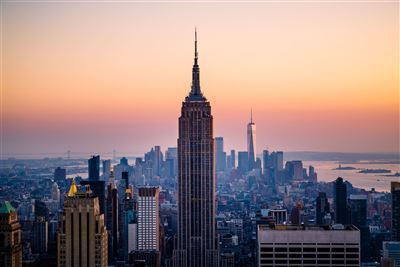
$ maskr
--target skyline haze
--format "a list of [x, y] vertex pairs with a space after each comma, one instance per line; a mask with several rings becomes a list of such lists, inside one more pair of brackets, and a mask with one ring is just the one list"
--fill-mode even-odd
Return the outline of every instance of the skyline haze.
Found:
[[399, 152], [399, 24], [399, 2], [372, 3], [181, 3], [18, 3], [6, 2], [2, 4], [3, 54], [2, 108], [3, 130], [2, 150], [5, 157], [25, 153], [61, 153], [68, 150], [95, 153], [115, 150], [140, 154], [156, 143], [164, 148], [177, 146], [178, 126], [176, 120], [183, 97], [190, 88], [193, 30], [197, 24], [200, 44], [200, 63], [202, 67], [202, 89], [213, 104], [216, 136], [223, 136], [226, 149], [246, 150], [246, 128], [251, 107], [257, 128], [257, 155], [267, 146], [270, 150], [353, 152]]

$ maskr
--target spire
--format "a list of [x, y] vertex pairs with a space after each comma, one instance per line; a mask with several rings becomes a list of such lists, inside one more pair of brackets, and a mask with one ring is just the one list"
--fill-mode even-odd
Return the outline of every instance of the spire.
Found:
[[197, 28], [195, 28], [195, 52], [194, 65], [198, 65], [198, 59], [197, 44]]
[[251, 110], [251, 118], [250, 123], [252, 124], [253, 123], [252, 112], [252, 107]]
[[72, 197], [75, 196], [76, 191], [77, 193], [77, 188], [75, 183], [75, 179], [73, 177], [72, 179], [71, 186], [69, 191], [68, 193], [68, 197]]
[[202, 94], [200, 87], [199, 67], [198, 62], [197, 40], [197, 28], [195, 28], [195, 47], [194, 60], [194, 64], [192, 70], [192, 81], [191, 90], [187, 99], [189, 101], [201, 101], [205, 100], [205, 99]]

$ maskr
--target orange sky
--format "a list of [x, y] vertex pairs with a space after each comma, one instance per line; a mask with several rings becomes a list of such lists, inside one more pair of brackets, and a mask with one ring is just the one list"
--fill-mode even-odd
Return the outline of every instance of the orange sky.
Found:
[[292, 3], [80, 3], [2, 3], [2, 83], [3, 153], [44, 153], [70, 151], [100, 152], [116, 150], [138, 155], [157, 143], [163, 147], [176, 146], [177, 124], [181, 103], [189, 90], [193, 57], [193, 29], [198, 26], [201, 84], [203, 91], [212, 104], [215, 121], [215, 135], [225, 137], [225, 148], [245, 149], [246, 124], [252, 107], [257, 128], [257, 153], [265, 148], [287, 150], [372, 152], [399, 151], [399, 3], [394, 1], [382, 3]]

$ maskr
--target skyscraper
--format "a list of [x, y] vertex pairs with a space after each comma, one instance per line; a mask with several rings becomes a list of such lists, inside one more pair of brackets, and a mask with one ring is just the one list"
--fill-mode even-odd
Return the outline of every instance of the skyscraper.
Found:
[[350, 214], [349, 219], [348, 217], [348, 222], [356, 226], [360, 231], [361, 253], [361, 259], [364, 263], [368, 260], [369, 238], [369, 228], [367, 222], [367, 195], [355, 195], [351, 194], [349, 198]]
[[359, 228], [367, 226], [367, 195], [355, 195], [351, 194], [349, 199], [350, 209], [350, 222], [358, 228]]
[[100, 174], [100, 156], [98, 155], [96, 156], [91, 156], [93, 157], [88, 160], [88, 179], [91, 180], [95, 180], [95, 181], [99, 180]]
[[21, 226], [18, 220], [17, 213], [16, 211], [8, 201], [2, 201], [0, 204], [0, 266], [14, 267], [18, 267], [22, 266], [22, 254], [21, 231]]
[[226, 168], [226, 154], [224, 151], [224, 144], [223, 137], [217, 137], [215, 138], [216, 156], [216, 170], [219, 171], [224, 171]]
[[248, 152], [246, 151], [239, 151], [238, 154], [238, 170], [240, 170], [243, 174], [247, 172], [248, 170], [249, 163], [248, 162]]
[[137, 249], [137, 220], [136, 207], [136, 203], [133, 198], [133, 193], [131, 189], [128, 184], [125, 188], [125, 195], [123, 209], [124, 207], [123, 216], [124, 221], [123, 224], [123, 230], [120, 236], [122, 239], [122, 246], [124, 257], [126, 263], [129, 259], [129, 252]]
[[98, 198], [94, 196], [87, 185], [85, 192], [79, 192], [73, 180], [71, 187], [67, 197], [64, 203], [64, 211], [60, 223], [59, 231], [57, 237], [58, 247], [58, 266], [62, 267], [65, 266], [90, 266], [103, 267], [107, 266], [107, 232], [104, 223], [104, 215], [100, 213], [99, 203]]
[[391, 181], [391, 185], [392, 205], [392, 240], [395, 241], [400, 241], [400, 182]]
[[232, 149], [230, 153], [230, 166], [228, 166], [232, 169], [236, 168], [236, 155], [235, 157], [236, 153], [235, 150]]
[[106, 225], [109, 232], [109, 248], [110, 246], [109, 253], [109, 259], [112, 260], [117, 256], [118, 248], [118, 227], [119, 229], [118, 221], [119, 223], [118, 216], [118, 191], [114, 183], [110, 183], [107, 187], [107, 208]]
[[140, 187], [138, 194], [138, 250], [159, 250], [159, 238], [160, 232], [159, 227], [160, 223], [159, 218], [159, 188], [155, 187]]
[[330, 213], [330, 206], [325, 192], [319, 192], [319, 194], [316, 200], [316, 224], [319, 225], [324, 224], [326, 223], [324, 219], [325, 215], [328, 215], [326, 214]]
[[111, 160], [103, 160], [102, 163], [102, 179], [106, 181], [108, 181], [109, 177], [110, 177], [111, 169]]
[[347, 195], [347, 187], [345, 183], [343, 182], [343, 178], [339, 177], [338, 177], [334, 183], [334, 195], [335, 217], [335, 222], [339, 224], [347, 224], [348, 222], [348, 216]]
[[55, 181], [52, 186], [52, 199], [58, 202], [60, 201], [60, 190], [57, 183]]
[[253, 123], [252, 113], [251, 111], [251, 119], [247, 126], [247, 147], [248, 157], [249, 171], [253, 169], [255, 164], [256, 158], [256, 126], [254, 122]]
[[177, 247], [174, 253], [174, 265], [177, 267], [199, 267], [218, 266], [218, 255], [215, 220], [216, 208], [216, 194], [215, 163], [213, 129], [213, 118], [210, 103], [203, 95], [200, 88], [199, 67], [198, 63], [197, 42], [197, 34], [195, 34], [195, 54], [194, 63], [192, 71], [192, 83], [191, 90], [182, 105], [181, 114], [179, 121], [178, 156], [178, 218]]
[[48, 222], [45, 217], [39, 216], [38, 216], [33, 223], [32, 232], [32, 251], [33, 253], [42, 254], [46, 253], [48, 249]]
[[58, 167], [54, 170], [54, 180], [57, 181], [65, 181], [66, 177], [66, 169]]
[[267, 150], [263, 150], [262, 163], [263, 161], [262, 170], [263, 174], [266, 175], [268, 174], [268, 170], [271, 163], [269, 162], [270, 160], [269, 155], [269, 151]]

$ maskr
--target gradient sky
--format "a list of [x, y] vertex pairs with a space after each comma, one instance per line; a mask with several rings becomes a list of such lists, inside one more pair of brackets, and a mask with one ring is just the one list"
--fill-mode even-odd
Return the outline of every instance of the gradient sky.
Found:
[[246, 127], [252, 107], [257, 130], [257, 153], [264, 148], [295, 151], [390, 152], [399, 151], [399, 2], [367, 3], [292, 3], [22, 3], [2, 2], [2, 148], [5, 155], [16, 153], [56, 153], [65, 151], [99, 153], [115, 150], [138, 156], [155, 144], [175, 147], [181, 103], [190, 89], [193, 52], [194, 26], [198, 27], [199, 55], [202, 89], [213, 107], [215, 135], [224, 137], [226, 150], [233, 148], [244, 150], [246, 145]]

